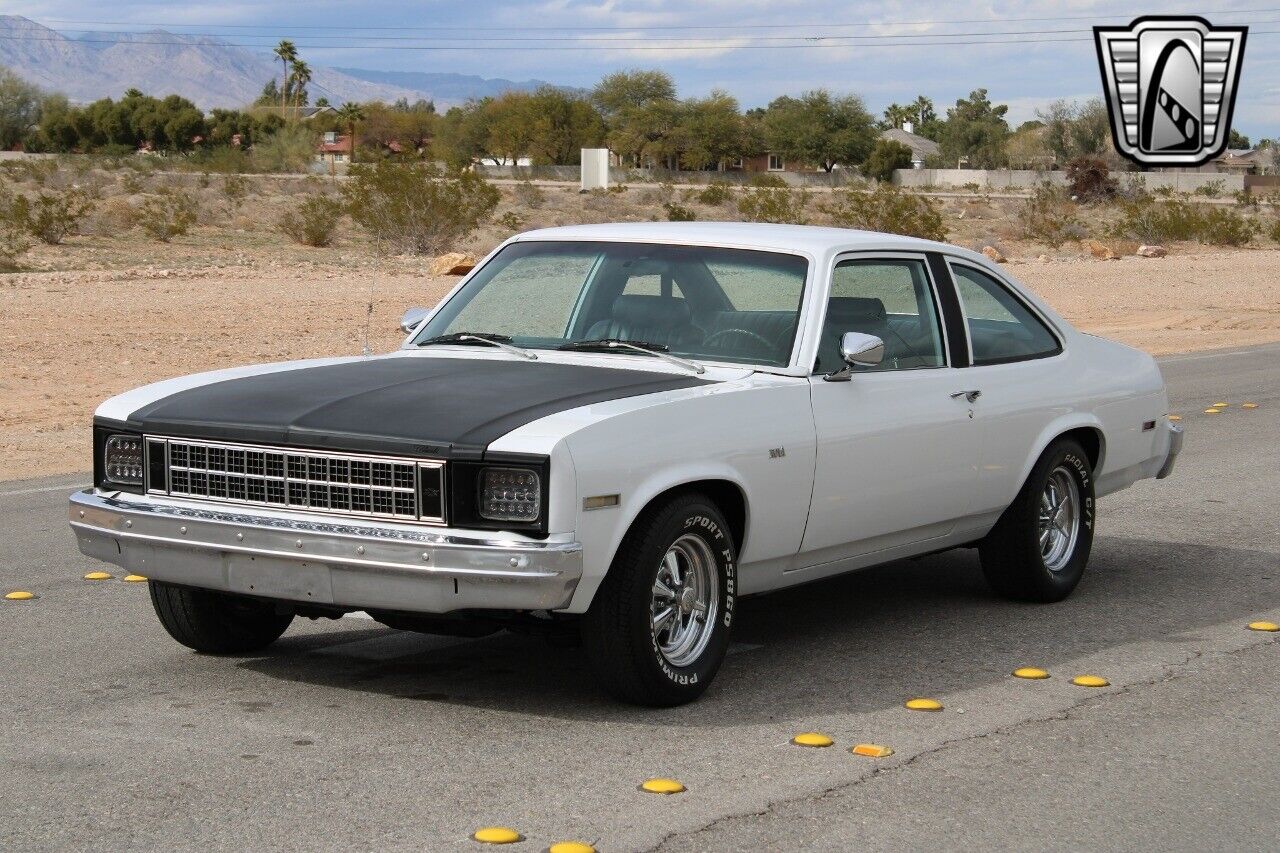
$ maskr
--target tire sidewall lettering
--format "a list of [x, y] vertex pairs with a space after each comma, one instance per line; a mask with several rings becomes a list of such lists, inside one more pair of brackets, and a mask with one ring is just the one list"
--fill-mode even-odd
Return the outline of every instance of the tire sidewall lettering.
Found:
[[[714, 519], [702, 514], [694, 514], [684, 519], [681, 529], [703, 537], [710, 545], [722, 571], [722, 593], [720, 625], [722, 630], [728, 630], [732, 623], [736, 594], [736, 565], [730, 540], [726, 536], [721, 524]], [[650, 642], [653, 658], [664, 675], [674, 684], [684, 686], [697, 684], [703, 678], [697, 668], [706, 658], [694, 662], [690, 667], [678, 668], [671, 665], [661, 653], [655, 632], [650, 631]]]

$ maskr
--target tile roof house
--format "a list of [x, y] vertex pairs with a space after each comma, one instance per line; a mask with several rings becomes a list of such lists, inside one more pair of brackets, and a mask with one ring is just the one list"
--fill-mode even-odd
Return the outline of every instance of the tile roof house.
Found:
[[891, 128], [881, 132], [880, 138], [898, 142], [908, 146], [912, 152], [912, 168], [923, 168], [927, 159], [938, 155], [940, 151], [938, 143], [913, 133], [913, 124], [905, 121], [902, 128]]

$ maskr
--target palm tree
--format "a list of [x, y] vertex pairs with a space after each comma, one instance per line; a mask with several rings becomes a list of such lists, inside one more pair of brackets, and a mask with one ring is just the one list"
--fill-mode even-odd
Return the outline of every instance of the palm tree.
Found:
[[290, 40], [281, 40], [273, 52], [275, 56], [281, 60], [283, 67], [283, 73], [281, 97], [282, 118], [285, 112], [287, 93], [289, 89], [289, 65], [296, 60], [298, 55], [295, 45]]
[[355, 102], [346, 102], [338, 111], [338, 118], [348, 129], [348, 136], [351, 147], [351, 162], [354, 163], [356, 159], [356, 125], [365, 119], [365, 115], [360, 105]]
[[293, 96], [296, 116], [302, 104], [301, 100], [306, 84], [311, 81], [312, 77], [308, 64], [301, 60], [294, 60], [292, 65]]

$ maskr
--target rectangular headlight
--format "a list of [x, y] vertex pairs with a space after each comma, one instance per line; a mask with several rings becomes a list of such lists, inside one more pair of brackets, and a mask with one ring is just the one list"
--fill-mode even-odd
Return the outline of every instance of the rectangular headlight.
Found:
[[104, 446], [104, 473], [106, 482], [120, 485], [141, 486], [143, 482], [143, 442], [140, 436], [124, 435], [111, 435], [106, 438]]
[[541, 513], [541, 499], [542, 487], [540, 474], [532, 469], [508, 467], [491, 467], [480, 470], [478, 487], [478, 510], [481, 517], [489, 520], [533, 523], [539, 520]]

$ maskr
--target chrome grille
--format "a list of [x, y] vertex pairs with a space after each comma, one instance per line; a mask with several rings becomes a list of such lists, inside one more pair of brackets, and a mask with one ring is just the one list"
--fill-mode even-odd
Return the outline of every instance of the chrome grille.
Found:
[[148, 491], [176, 496], [280, 508], [413, 521], [443, 521], [443, 512], [434, 496], [424, 508], [420, 494], [439, 496], [443, 485], [443, 465], [439, 462], [425, 462], [396, 458], [309, 451], [148, 436], [148, 451], [164, 452], [164, 482], [153, 476]]

